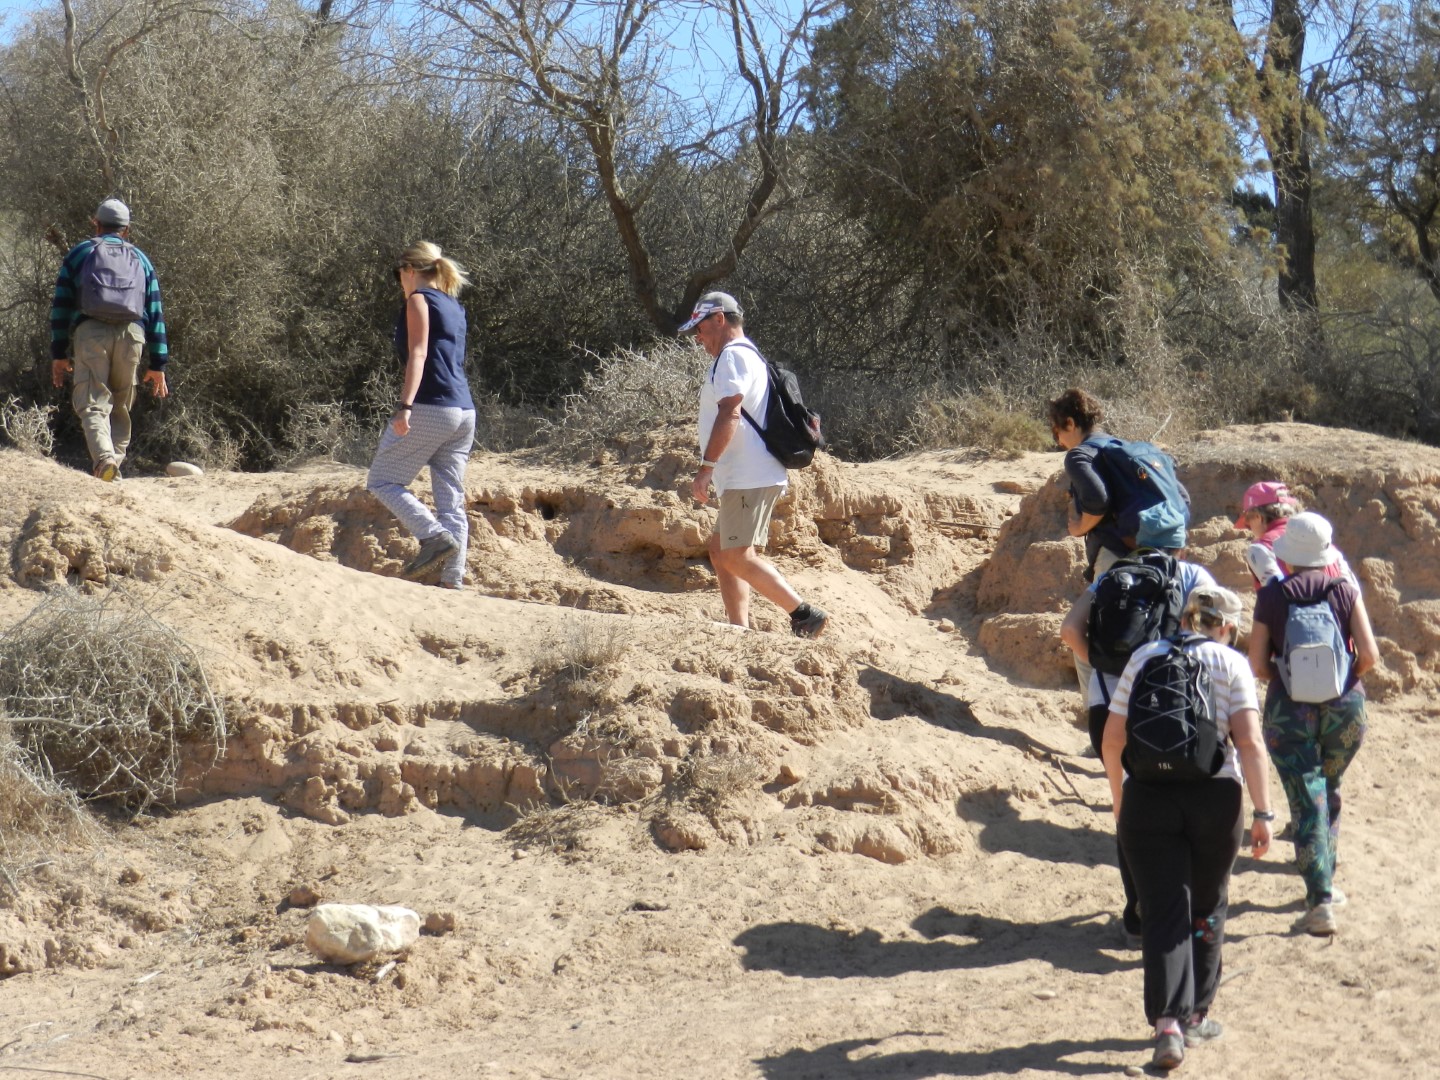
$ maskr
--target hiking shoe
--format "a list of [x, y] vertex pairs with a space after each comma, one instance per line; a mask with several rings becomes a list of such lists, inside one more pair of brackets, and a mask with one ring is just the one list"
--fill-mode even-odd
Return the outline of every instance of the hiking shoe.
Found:
[[811, 603], [808, 607], [808, 613], [802, 617], [791, 616], [791, 632], [797, 636], [809, 638], [818, 638], [823, 632], [828, 624], [829, 618], [828, 614]]
[[1151, 1062], [1153, 1067], [1168, 1071], [1177, 1067], [1184, 1061], [1185, 1038], [1180, 1032], [1159, 1034]]
[[412, 580], [421, 575], [435, 563], [449, 555], [458, 549], [458, 544], [448, 532], [444, 531], [422, 541], [418, 553], [402, 568], [402, 577]]
[[1332, 886], [1330, 904], [1331, 908], [1337, 908], [1345, 905], [1349, 902], [1346, 894], [1337, 887]]
[[105, 482], [112, 482], [119, 477], [119, 469], [117, 461], [110, 457], [104, 457], [96, 465], [93, 472], [95, 477]]
[[1223, 1034], [1223, 1026], [1218, 1022], [1206, 1016], [1193, 1023], [1184, 1025], [1183, 1036], [1185, 1045], [1191, 1047], [1220, 1038]]
[[1315, 936], [1325, 937], [1333, 935], [1337, 932], [1338, 926], [1330, 903], [1321, 903], [1312, 907], [1294, 923], [1293, 930]]

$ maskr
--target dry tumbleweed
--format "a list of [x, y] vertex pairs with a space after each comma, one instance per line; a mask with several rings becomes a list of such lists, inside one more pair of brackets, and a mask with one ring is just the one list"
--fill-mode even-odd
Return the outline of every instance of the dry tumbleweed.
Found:
[[147, 610], [118, 591], [90, 597], [66, 588], [50, 595], [0, 639], [0, 709], [20, 759], [32, 776], [61, 784], [85, 799], [115, 798], [136, 809], [173, 800], [184, 765], [213, 763], [224, 751], [225, 727], [222, 703], [211, 690], [197, 652]]

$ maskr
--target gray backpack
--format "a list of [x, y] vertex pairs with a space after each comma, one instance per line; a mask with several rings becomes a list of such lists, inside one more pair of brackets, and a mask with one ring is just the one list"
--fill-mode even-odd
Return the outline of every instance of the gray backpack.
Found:
[[96, 240], [81, 266], [78, 277], [79, 309], [86, 317], [109, 323], [126, 323], [143, 321], [146, 299], [145, 270], [136, 248], [128, 242], [101, 238]]
[[1339, 583], [1338, 579], [1328, 586], [1317, 599], [1306, 601], [1290, 600], [1285, 629], [1285, 651], [1277, 666], [1290, 700], [1302, 703], [1321, 703], [1335, 700], [1344, 693], [1351, 663], [1346, 637], [1328, 601], [1331, 589]]

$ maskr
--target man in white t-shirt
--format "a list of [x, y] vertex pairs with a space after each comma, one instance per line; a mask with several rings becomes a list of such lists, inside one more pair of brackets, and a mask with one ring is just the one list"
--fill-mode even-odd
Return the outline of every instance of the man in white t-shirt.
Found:
[[698, 429], [702, 461], [692, 484], [692, 494], [702, 505], [707, 503], [712, 484], [719, 496], [719, 518], [707, 545], [730, 623], [748, 628], [750, 592], [752, 588], [790, 614], [792, 632], [801, 637], [819, 637], [830, 619], [822, 609], [801, 599], [775, 567], [756, 552], [766, 543], [772, 510], [787, 486], [786, 470], [766, 449], [752, 418], [764, 418], [769, 391], [768, 369], [763, 357], [744, 334], [743, 311], [733, 297], [721, 291], [702, 295], [680, 333], [692, 333], [713, 360], [701, 389]]

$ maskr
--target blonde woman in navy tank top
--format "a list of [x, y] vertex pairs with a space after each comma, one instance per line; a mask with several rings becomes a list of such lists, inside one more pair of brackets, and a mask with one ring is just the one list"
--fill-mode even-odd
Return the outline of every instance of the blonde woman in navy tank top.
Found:
[[[475, 411], [466, 374], [466, 313], [455, 297], [468, 282], [461, 267], [443, 254], [438, 245], [422, 241], [405, 248], [393, 271], [406, 299], [395, 327], [395, 347], [404, 371], [396, 408], [386, 426], [367, 478], [367, 487], [420, 542], [418, 551], [404, 566], [401, 576], [416, 581], [440, 563], [439, 585], [454, 589], [462, 588], [469, 528], [463, 482], [475, 431]], [[426, 465], [431, 471], [434, 514], [410, 492], [409, 485]]]

